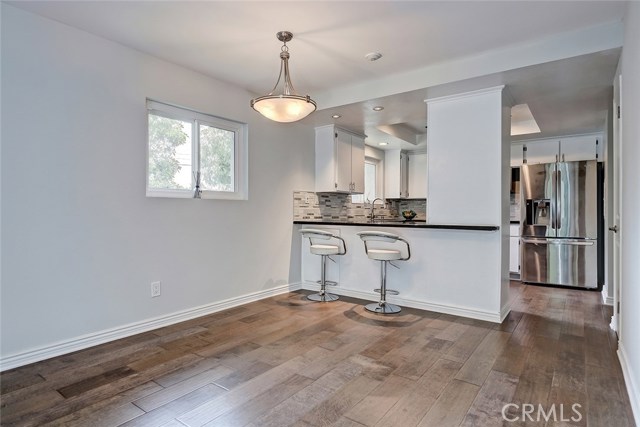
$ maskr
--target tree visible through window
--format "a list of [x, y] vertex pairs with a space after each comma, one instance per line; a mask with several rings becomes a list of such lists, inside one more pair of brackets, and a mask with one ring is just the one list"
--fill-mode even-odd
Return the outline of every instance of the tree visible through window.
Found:
[[234, 133], [229, 131], [205, 125], [200, 125], [200, 140], [201, 186], [202, 190], [225, 191], [233, 191], [234, 183], [233, 184], [234, 168], [233, 162], [234, 156]]
[[[164, 189], [187, 189], [191, 187], [175, 181], [177, 174], [183, 170], [187, 165], [181, 164], [178, 153], [186, 148], [189, 152], [189, 157], [191, 157], [191, 135], [185, 132], [185, 125], [190, 126], [190, 123], [151, 114], [149, 116], [149, 188]], [[188, 173], [191, 173], [191, 164], [188, 164], [189, 169]]]
[[148, 161], [147, 196], [184, 197], [229, 198], [246, 199], [246, 152], [246, 126], [247, 125], [148, 100]]

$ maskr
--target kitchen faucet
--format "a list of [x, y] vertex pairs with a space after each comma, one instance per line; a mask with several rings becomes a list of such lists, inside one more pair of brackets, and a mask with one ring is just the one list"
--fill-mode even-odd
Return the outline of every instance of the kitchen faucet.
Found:
[[375, 217], [374, 212], [375, 206], [375, 202], [378, 200], [383, 201], [383, 205], [384, 204], [384, 200], [381, 198], [375, 198], [371, 203], [371, 211], [369, 217], [370, 217], [370, 221], [373, 221]]

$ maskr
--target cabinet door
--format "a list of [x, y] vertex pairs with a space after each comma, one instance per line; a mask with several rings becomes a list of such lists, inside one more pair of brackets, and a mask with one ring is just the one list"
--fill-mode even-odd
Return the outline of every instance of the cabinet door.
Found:
[[408, 168], [408, 197], [413, 198], [427, 198], [427, 176], [428, 178], [427, 169], [428, 160], [426, 152], [421, 154], [413, 154], [409, 155]]
[[385, 150], [384, 173], [384, 192], [385, 198], [397, 199], [403, 197], [400, 193], [401, 188], [400, 181], [401, 173], [400, 158], [401, 150], [391, 149], [393, 150]]
[[509, 270], [511, 273], [515, 273], [519, 274], [520, 270], [520, 249], [519, 245], [520, 239], [519, 237], [510, 237], [510, 255]]
[[511, 145], [511, 167], [520, 167], [523, 163], [523, 144], [521, 143], [514, 143], [512, 144]]
[[365, 159], [365, 150], [364, 152], [365, 142], [364, 138], [356, 136], [351, 136], [351, 179], [353, 184], [352, 188], [352, 192], [361, 194], [364, 193], [364, 187], [365, 175], [364, 171]]
[[597, 146], [596, 141], [602, 139], [593, 135], [589, 135], [585, 136], [581, 136], [564, 138], [560, 140], [561, 157], [560, 160], [568, 162], [572, 161], [595, 160], [597, 152]]
[[527, 164], [532, 164], [553, 163], [558, 159], [559, 151], [559, 140], [541, 140], [523, 144], [526, 148], [526, 156]]
[[336, 141], [334, 128], [331, 126], [316, 127], [315, 154], [315, 192], [332, 192], [336, 191]]
[[335, 181], [337, 185], [334, 191], [339, 191], [350, 192], [352, 180], [351, 177], [352, 159], [351, 146], [351, 135], [340, 130], [337, 130], [335, 134], [336, 136], [336, 179]]

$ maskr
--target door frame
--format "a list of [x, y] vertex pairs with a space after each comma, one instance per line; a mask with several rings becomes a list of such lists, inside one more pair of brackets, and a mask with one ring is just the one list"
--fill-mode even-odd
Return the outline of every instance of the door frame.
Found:
[[[620, 227], [622, 217], [621, 202], [622, 178], [622, 164], [621, 160], [623, 155], [622, 132], [622, 113], [620, 107], [622, 104], [622, 74], [618, 71], [614, 80], [613, 121], [613, 154], [612, 158], [613, 192], [613, 212], [608, 218], [608, 227], [617, 227], [617, 233], [607, 229], [612, 241], [611, 247], [613, 251], [612, 263], [613, 275], [613, 314], [611, 320], [610, 326], [620, 337], [621, 333], [621, 306], [620, 302], [622, 297], [621, 285], [620, 281], [621, 277], [621, 261], [622, 235]], [[617, 116], [620, 110], [620, 117]]]

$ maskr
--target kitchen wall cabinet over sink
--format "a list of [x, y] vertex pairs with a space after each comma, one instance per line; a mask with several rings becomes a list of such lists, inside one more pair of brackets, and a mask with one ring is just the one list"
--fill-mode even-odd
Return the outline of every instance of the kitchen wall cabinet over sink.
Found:
[[315, 162], [316, 174], [316, 192], [364, 193], [364, 157], [365, 136], [341, 129], [332, 125], [316, 127], [315, 153], [316, 157]]

